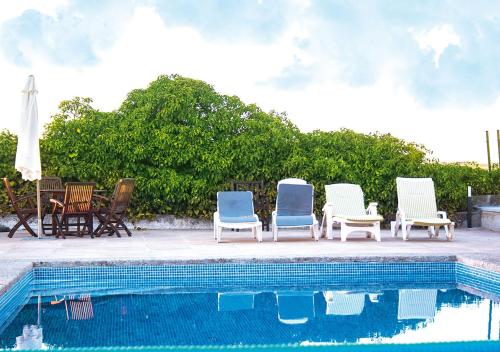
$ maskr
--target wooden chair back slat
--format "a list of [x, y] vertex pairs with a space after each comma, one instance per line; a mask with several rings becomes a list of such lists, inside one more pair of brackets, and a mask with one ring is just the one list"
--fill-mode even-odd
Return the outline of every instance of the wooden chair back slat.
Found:
[[62, 212], [63, 215], [68, 215], [80, 213], [85, 213], [90, 211], [93, 193], [95, 187], [95, 183], [91, 182], [68, 182], [66, 185], [66, 189], [64, 201], [64, 206]]
[[61, 178], [57, 177], [43, 177], [40, 181], [40, 189], [43, 190], [59, 190], [63, 189]]
[[114, 193], [112, 197], [111, 206], [110, 208], [112, 213], [119, 214], [123, 214], [128, 208], [130, 204], [135, 183], [134, 179], [120, 179], [116, 185]]

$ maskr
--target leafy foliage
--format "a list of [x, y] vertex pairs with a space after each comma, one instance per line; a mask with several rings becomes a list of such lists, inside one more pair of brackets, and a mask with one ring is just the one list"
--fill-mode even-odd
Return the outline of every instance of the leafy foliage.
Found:
[[[145, 217], [155, 214], [169, 214], [197, 217], [209, 217], [215, 208], [216, 191], [228, 189], [231, 180], [265, 180], [270, 196], [274, 199], [277, 180], [288, 177], [301, 177], [314, 184], [316, 191], [316, 211], [319, 215], [324, 201], [324, 185], [337, 182], [360, 183], [368, 201], [378, 201], [383, 214], [394, 213], [396, 206], [395, 177], [400, 176], [431, 176], [435, 180], [440, 207], [453, 212], [465, 208], [466, 185], [473, 185], [475, 192], [490, 193], [499, 191], [500, 172], [488, 173], [475, 165], [441, 164], [426, 159], [427, 151], [424, 147], [406, 142], [386, 134], [365, 135], [348, 130], [302, 133], [282, 114], [263, 111], [255, 105], [246, 105], [237, 97], [218, 94], [210, 85], [200, 81], [174, 75], [161, 76], [146, 88], [131, 91], [117, 111], [103, 112], [94, 109], [90, 98], [76, 98], [60, 103], [59, 111], [47, 126], [41, 144], [43, 172], [47, 175], [58, 175], [65, 180], [95, 180], [99, 188], [111, 189], [120, 177], [131, 177], [137, 179], [131, 215]], [[0, 173], [13, 179], [22, 191], [31, 185], [20, 181], [14, 170], [16, 137], [4, 131], [0, 135]], [[4, 193], [0, 197], [0, 211], [5, 212], [8, 208]]]

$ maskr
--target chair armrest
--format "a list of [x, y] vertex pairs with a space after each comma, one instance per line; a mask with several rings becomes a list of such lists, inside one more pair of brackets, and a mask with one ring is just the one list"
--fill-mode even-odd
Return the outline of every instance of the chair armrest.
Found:
[[101, 201], [108, 201], [109, 203], [110, 199], [110, 198], [100, 195], [96, 194], [92, 196], [94, 197], [93, 198], [98, 200]]
[[406, 217], [404, 212], [398, 209], [397, 213], [396, 214], [396, 222], [399, 218], [399, 221], [404, 220], [406, 220]]
[[54, 207], [58, 206], [62, 208], [64, 206], [63, 203], [55, 199], [51, 199], [49, 200], [54, 206]]
[[443, 218], [443, 219], [447, 219], [447, 213], [444, 211], [438, 211], [437, 214], [437, 216]]
[[377, 210], [378, 203], [376, 202], [370, 202], [367, 208], [366, 209], [367, 214], [370, 215], [378, 215]]
[[26, 202], [28, 206], [31, 208], [35, 208], [37, 205], [37, 198], [36, 194], [27, 194], [29, 195], [22, 196], [16, 199], [17, 203], [21, 203]]
[[334, 206], [333, 203], [329, 202], [326, 202], [322, 210], [322, 211], [326, 211], [326, 209]]

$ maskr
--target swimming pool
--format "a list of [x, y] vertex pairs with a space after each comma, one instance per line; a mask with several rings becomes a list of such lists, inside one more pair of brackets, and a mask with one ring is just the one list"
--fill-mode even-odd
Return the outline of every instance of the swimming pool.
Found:
[[[177, 346], [184, 348], [207, 346], [272, 346], [276, 347], [315, 346], [310, 348], [353, 346], [347, 344], [413, 343], [451, 341], [498, 340], [500, 315], [498, 300], [500, 289], [500, 274], [450, 261], [392, 262], [324, 262], [228, 263], [177, 263], [166, 265], [35, 267], [0, 297], [0, 348], [13, 348], [16, 344], [16, 337], [20, 336], [41, 338], [45, 347], [98, 347]], [[477, 345], [461, 343], [458, 347], [471, 348]]]

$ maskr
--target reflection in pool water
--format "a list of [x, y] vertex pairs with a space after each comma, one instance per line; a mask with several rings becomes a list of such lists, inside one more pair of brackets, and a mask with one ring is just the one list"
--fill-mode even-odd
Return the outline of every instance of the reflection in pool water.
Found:
[[[79, 294], [40, 297], [40, 310], [37, 297], [33, 297], [0, 334], [0, 348], [13, 348], [33, 336], [44, 339], [37, 348], [58, 347], [131, 346], [167, 345], [231, 345], [296, 343], [301, 344], [315, 344], [357, 342], [421, 342], [499, 339], [500, 305], [457, 289], [404, 289], [398, 290], [342, 291], [327, 289], [314, 291], [285, 289], [274, 291], [247, 290], [243, 292], [200, 292], [148, 294], [129, 294], [102, 296]], [[43, 328], [43, 334], [36, 335], [37, 328]]]

